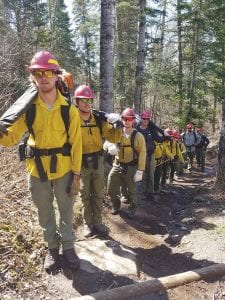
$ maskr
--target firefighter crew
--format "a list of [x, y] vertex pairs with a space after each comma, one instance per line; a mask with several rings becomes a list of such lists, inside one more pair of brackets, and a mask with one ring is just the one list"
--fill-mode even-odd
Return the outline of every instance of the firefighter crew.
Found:
[[196, 158], [198, 167], [201, 167], [201, 170], [204, 171], [205, 169], [205, 155], [207, 147], [208, 146], [210, 142], [208, 138], [203, 133], [203, 128], [197, 128], [196, 130], [201, 139], [200, 138], [200, 142], [196, 147]]
[[[29, 173], [29, 189], [31, 193], [32, 199], [38, 210], [39, 223], [43, 231], [44, 240], [47, 244], [48, 248], [48, 252], [44, 264], [46, 271], [50, 272], [59, 267], [59, 250], [61, 244], [63, 249], [63, 254], [69, 267], [75, 269], [79, 269], [79, 260], [74, 248], [73, 217], [74, 195], [78, 193], [79, 187], [82, 153], [82, 148], [80, 122], [79, 114], [76, 108], [68, 103], [56, 87], [60, 67], [55, 57], [49, 51], [40, 51], [34, 55], [29, 67], [30, 75], [30, 80], [37, 88], [38, 92], [37, 97], [34, 101], [35, 115], [31, 129], [28, 123], [29, 116], [25, 114], [21, 115], [7, 130], [7, 135], [3, 135], [0, 139], [0, 143], [5, 146], [11, 146], [17, 143], [25, 132], [29, 131], [30, 135], [27, 144], [26, 166]], [[57, 229], [55, 211], [53, 204], [54, 195], [58, 204], [59, 216], [59, 234]], [[65, 126], [61, 111], [62, 107], [67, 107], [69, 123], [67, 130]]]
[[123, 125], [122, 132], [118, 145], [118, 153], [115, 158], [113, 165], [108, 177], [108, 183], [107, 190], [110, 197], [113, 205], [112, 214], [115, 215], [119, 214], [121, 204], [120, 199], [120, 189], [123, 185], [127, 189], [129, 200], [129, 211], [127, 216], [130, 218], [134, 218], [137, 206], [137, 198], [136, 183], [142, 180], [143, 174], [144, 169], [145, 171], [146, 149], [145, 140], [143, 135], [139, 132], [136, 131], [133, 127], [135, 120], [135, 114], [134, 110], [130, 108], [126, 108], [121, 115]]
[[136, 127], [137, 131], [141, 132], [145, 138], [146, 146], [146, 164], [142, 182], [142, 191], [144, 195], [143, 201], [144, 200], [150, 200], [151, 197], [153, 197], [154, 189], [154, 178], [155, 166], [154, 147], [154, 143], [153, 138], [150, 132], [148, 125], [150, 121], [152, 115], [151, 111], [146, 110], [141, 113], [140, 118], [141, 116], [141, 123]]
[[102, 222], [103, 195], [104, 183], [104, 167], [103, 144], [103, 139], [106, 139], [110, 142], [114, 142], [117, 136], [121, 136], [121, 128], [115, 129], [112, 124], [118, 120], [120, 116], [116, 114], [110, 114], [102, 116], [93, 113], [92, 108], [94, 98], [93, 93], [89, 86], [84, 85], [80, 85], [75, 91], [74, 95], [75, 103], [79, 111], [81, 124], [83, 152], [82, 159], [82, 168], [81, 170], [83, 187], [80, 189], [80, 193], [82, 202], [82, 213], [84, 222], [83, 227], [83, 233], [85, 237], [89, 237], [93, 235], [104, 236], [108, 235], [108, 229]]
[[188, 161], [188, 169], [191, 171], [193, 168], [193, 164], [194, 158], [196, 154], [196, 147], [200, 142], [200, 135], [196, 133], [193, 129], [193, 125], [190, 123], [186, 125], [186, 131], [181, 134], [182, 140], [183, 141], [186, 148], [186, 153]]

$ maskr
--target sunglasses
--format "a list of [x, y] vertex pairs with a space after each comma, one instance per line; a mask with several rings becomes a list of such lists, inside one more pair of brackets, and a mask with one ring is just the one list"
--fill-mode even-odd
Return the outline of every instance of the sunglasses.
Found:
[[79, 101], [80, 99], [83, 103], [88, 104], [92, 104], [93, 103], [93, 99], [91, 98], [80, 98]]
[[35, 78], [42, 78], [43, 76], [47, 78], [52, 78], [55, 74], [56, 73], [50, 70], [46, 70], [44, 71], [36, 71], [32, 73]]
[[147, 118], [142, 118], [142, 120], [148, 120], [149, 121], [151, 119]]
[[122, 120], [125, 121], [129, 121], [129, 122], [134, 120], [134, 118], [132, 117], [128, 118], [130, 117], [122, 117]]

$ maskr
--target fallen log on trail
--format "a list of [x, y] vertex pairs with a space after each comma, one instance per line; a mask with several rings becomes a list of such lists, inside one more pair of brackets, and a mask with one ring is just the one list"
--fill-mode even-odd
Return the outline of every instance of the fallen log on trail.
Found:
[[176, 274], [156, 279], [149, 280], [145, 282], [138, 283], [121, 287], [103, 291], [93, 294], [74, 298], [70, 298], [70, 300], [105, 300], [124, 300], [137, 299], [141, 296], [147, 295], [150, 293], [175, 287], [195, 281], [204, 280], [225, 275], [225, 264], [216, 264], [203, 268]]

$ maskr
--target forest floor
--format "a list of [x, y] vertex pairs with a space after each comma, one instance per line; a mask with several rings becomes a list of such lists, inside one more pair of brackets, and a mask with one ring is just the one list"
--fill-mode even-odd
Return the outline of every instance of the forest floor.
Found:
[[[110, 204], [106, 197], [104, 208], [104, 221], [111, 231], [106, 239], [98, 239], [94, 237], [85, 240], [82, 235], [82, 230], [79, 200], [75, 206], [74, 226], [77, 236], [75, 247], [82, 259], [81, 270], [72, 272], [64, 267], [54, 274], [48, 275], [43, 268], [43, 262], [46, 250], [42, 242], [42, 235], [38, 223], [36, 210], [32, 203], [27, 188], [25, 167], [23, 163], [18, 162], [16, 148], [8, 149], [1, 147], [0, 152], [0, 221], [0, 299], [74, 299], [80, 296], [161, 277], [167, 276], [209, 266], [213, 264], [225, 262], [225, 196], [215, 189], [216, 162], [216, 153], [212, 152], [208, 154], [206, 169], [204, 173], [196, 167], [190, 172], [186, 170], [184, 175], [169, 185], [151, 200], [145, 201], [140, 200], [136, 216], [133, 220], [128, 219], [126, 215], [127, 205], [123, 203], [120, 215], [114, 216], [110, 215]], [[208, 281], [193, 282], [176, 288], [164, 290], [138, 298], [134, 297], [133, 300], [181, 300], [211, 299], [218, 300], [225, 299], [225, 277], [213, 278]], [[102, 246], [112, 250], [111, 254], [105, 252], [97, 258], [95, 254], [99, 254]], [[85, 247], [92, 252], [92, 261], [88, 257], [87, 252], [82, 252]], [[114, 255], [120, 257], [120, 266], [118, 260], [112, 261]], [[105, 264], [108, 259], [112, 265]], [[128, 263], [127, 257], [132, 262]]]

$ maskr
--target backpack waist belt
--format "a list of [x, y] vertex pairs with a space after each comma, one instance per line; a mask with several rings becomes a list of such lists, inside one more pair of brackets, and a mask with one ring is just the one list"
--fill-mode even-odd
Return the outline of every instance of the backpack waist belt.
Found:
[[57, 154], [61, 153], [64, 156], [70, 156], [71, 145], [67, 143], [62, 146], [64, 147], [45, 149], [40, 149], [32, 147], [28, 145], [27, 144], [25, 156], [27, 158], [34, 158], [38, 172], [41, 181], [47, 181], [48, 179], [47, 175], [45, 171], [40, 157], [43, 156], [51, 156], [50, 167], [50, 173], [56, 173], [57, 159]]
[[126, 174], [128, 170], [129, 165], [130, 166], [134, 166], [137, 165], [138, 162], [137, 159], [130, 162], [126, 163], [125, 163], [117, 161], [116, 162], [118, 165], [119, 163], [119, 167], [120, 169], [122, 174]]
[[117, 160], [118, 165], [119, 163], [121, 167], [126, 166], [133, 166], [137, 165], [138, 161], [136, 158], [135, 160], [133, 160], [127, 163], [122, 162], [118, 161]]
[[96, 169], [98, 169], [98, 157], [103, 155], [103, 150], [101, 150], [96, 152], [84, 154], [82, 156], [82, 161], [84, 165], [85, 168], [88, 168], [88, 162], [93, 164], [93, 168]]

